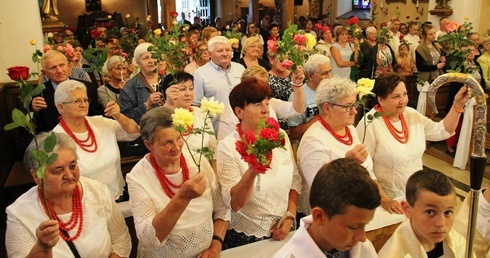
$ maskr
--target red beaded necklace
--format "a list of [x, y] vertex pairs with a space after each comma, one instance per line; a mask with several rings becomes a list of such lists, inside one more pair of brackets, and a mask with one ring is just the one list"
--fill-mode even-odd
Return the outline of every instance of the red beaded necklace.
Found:
[[[76, 136], [70, 129], [62, 118], [61, 118], [59, 123], [61, 126], [67, 133], [76, 143], [82, 149], [87, 152], [93, 153], [93, 152], [97, 151], [98, 146], [97, 143], [94, 133], [88, 122], [86, 118], [84, 118], [84, 122], [87, 128], [88, 132], [88, 134], [87, 139], [83, 140], [79, 140]], [[91, 149], [88, 148], [93, 148]]]
[[180, 160], [180, 165], [182, 169], [183, 178], [183, 182], [179, 185], [175, 184], [169, 180], [166, 176], [165, 172], [158, 166], [154, 157], [152, 153], [150, 153], [150, 164], [151, 164], [160, 183], [164, 191], [168, 197], [172, 199], [175, 195], [175, 193], [171, 188], [171, 187], [176, 188], [180, 188], [185, 181], [189, 180], [189, 171], [184, 157], [181, 153]]
[[352, 135], [348, 126], [345, 126], [345, 135], [342, 136], [338, 134], [321, 118], [319, 118], [320, 123], [324, 126], [325, 129], [327, 129], [335, 139], [342, 143], [346, 145], [352, 145], [353, 141], [353, 139]]
[[[46, 213], [52, 215], [54, 219], [58, 221], [60, 234], [61, 238], [68, 242], [71, 242], [77, 239], [80, 235], [82, 231], [83, 227], [83, 211], [81, 199], [80, 190], [78, 186], [73, 190], [72, 203], [72, 213], [69, 220], [66, 222], [61, 222], [58, 217], [54, 209], [48, 200], [46, 200], [46, 207], [43, 200], [43, 193], [42, 189], [38, 186], [38, 195], [41, 202]], [[72, 237], [69, 237], [60, 231], [65, 231], [67, 232], [75, 228], [78, 224], [78, 229], [76, 234]]]
[[[402, 129], [400, 130], [394, 127], [390, 120], [389, 120], [388, 116], [382, 116], [384, 122], [388, 128], [388, 129], [394, 138], [398, 141], [403, 144], [407, 143], [409, 139], [409, 129], [408, 127], [405, 119], [403, 114], [402, 112], [399, 116], [400, 122], [401, 120]], [[375, 108], [382, 113], [383, 113], [383, 109], [379, 106]]]

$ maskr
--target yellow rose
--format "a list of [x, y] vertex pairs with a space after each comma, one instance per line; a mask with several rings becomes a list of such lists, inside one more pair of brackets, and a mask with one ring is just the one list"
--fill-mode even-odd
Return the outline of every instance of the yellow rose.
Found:
[[187, 130], [187, 129], [192, 127], [195, 119], [194, 114], [187, 109], [180, 108], [176, 108], [174, 112], [174, 114], [172, 114], [173, 125], [178, 128], [176, 129], [180, 132], [179, 127], [183, 131]]
[[231, 45], [233, 45], [239, 42], [240, 41], [236, 38], [229, 38], [228, 41]]
[[373, 90], [375, 80], [370, 79], [366, 78], [360, 78], [357, 83], [358, 85], [356, 89], [360, 99], [367, 95], [370, 95], [375, 96], [373, 92], [372, 94], [372, 88]]
[[156, 29], [152, 32], [156, 35], [161, 35], [162, 32], [161, 29]]
[[32, 39], [29, 41], [30, 45], [34, 46], [36, 43], [37, 42], [33, 39]]
[[305, 34], [307, 39], [306, 46], [306, 48], [309, 50], [313, 49], [313, 48], [316, 44], [317, 42], [315, 38], [312, 34], [308, 33]]
[[201, 102], [201, 107], [205, 112], [209, 112], [209, 116], [211, 117], [215, 117], [223, 113], [225, 107], [223, 103], [218, 101], [213, 98], [215, 97], [212, 97], [208, 100], [207, 98], [203, 98]]

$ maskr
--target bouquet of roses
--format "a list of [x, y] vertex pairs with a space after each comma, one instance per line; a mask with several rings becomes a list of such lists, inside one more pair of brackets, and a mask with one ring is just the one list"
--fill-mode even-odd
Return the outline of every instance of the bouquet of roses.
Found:
[[298, 30], [297, 26], [289, 23], [287, 28], [284, 33], [281, 39], [277, 43], [273, 40], [267, 40], [268, 49], [273, 52], [278, 54], [283, 67], [294, 70], [299, 66], [302, 66], [312, 52], [313, 48], [316, 44], [316, 39], [312, 34], [304, 32], [303, 30]]
[[465, 17], [465, 21], [461, 25], [455, 22], [450, 22], [446, 27], [448, 33], [442, 36], [438, 41], [441, 45], [445, 45], [449, 50], [447, 53], [446, 57], [449, 63], [449, 67], [448, 72], [455, 72], [469, 73], [473, 72], [466, 67], [466, 59], [470, 53], [470, 49], [465, 49], [464, 46], [472, 45], [472, 43], [467, 37], [471, 32], [473, 28], [472, 23], [467, 21], [468, 17]]
[[357, 81], [357, 86], [356, 90], [358, 94], [358, 98], [357, 102], [361, 107], [363, 112], [364, 124], [364, 131], [362, 141], [364, 143], [366, 135], [366, 130], [369, 124], [370, 124], [376, 119], [382, 116], [382, 114], [376, 111], [374, 114], [367, 114], [369, 111], [367, 104], [369, 97], [373, 97], [377, 96], [372, 92], [374, 86], [375, 80], [370, 79], [366, 78], [362, 78]]
[[359, 21], [358, 17], [354, 16], [350, 18], [347, 23], [348, 23], [349, 27], [348, 28], [351, 34], [352, 35], [356, 38], [360, 40], [363, 36], [362, 35], [362, 30], [358, 25], [358, 21]]
[[258, 173], [265, 174], [266, 171], [270, 166], [272, 159], [272, 149], [279, 148], [285, 149], [285, 134], [279, 130], [279, 123], [273, 118], [269, 117], [269, 118], [260, 120], [259, 125], [260, 132], [258, 136], [255, 136], [251, 130], [244, 132], [241, 140], [235, 141], [236, 149], [239, 153], [244, 161], [248, 163], [251, 168]]
[[[188, 150], [191, 155], [193, 161], [198, 168], [198, 172], [200, 172], [200, 167], [201, 159], [203, 155], [210, 160], [214, 160], [214, 149], [207, 146], [203, 146], [204, 140], [204, 134], [215, 135], [213, 131], [211, 131], [206, 122], [208, 119], [213, 118], [223, 113], [225, 107], [223, 103], [216, 100], [212, 96], [209, 100], [204, 97], [201, 102], [201, 108], [206, 114], [204, 118], [203, 125], [201, 128], [194, 128], [195, 117], [193, 113], [187, 109], [180, 108], [176, 108], [172, 117], [174, 129], [178, 131], [182, 137], [186, 146]], [[196, 150], [199, 154], [199, 158], [200, 159], [196, 160], [188, 144], [188, 139], [182, 136], [190, 134], [201, 135], [201, 148]]]

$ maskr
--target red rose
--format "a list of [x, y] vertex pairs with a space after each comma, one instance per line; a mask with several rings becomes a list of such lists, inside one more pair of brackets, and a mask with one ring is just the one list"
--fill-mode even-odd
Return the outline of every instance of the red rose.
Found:
[[272, 117], [268, 117], [265, 122], [271, 127], [277, 131], [279, 131], [280, 126], [278, 122], [273, 118]]
[[275, 53], [277, 52], [277, 50], [278, 46], [276, 41], [272, 40], [268, 40], [267, 43], [268, 49]]
[[92, 37], [92, 38], [97, 39], [100, 35], [101, 34], [100, 31], [96, 30], [98, 29], [93, 29], [93, 31], [92, 29], [90, 33]]
[[249, 130], [250, 131], [245, 132], [244, 134], [245, 140], [248, 144], [252, 144], [256, 142], [256, 138], [253, 132]]
[[348, 20], [348, 24], [351, 25], [357, 24], [359, 20], [358, 18], [354, 16], [355, 17], [353, 17]]
[[304, 45], [307, 41], [307, 37], [304, 35], [296, 34], [295, 36], [294, 34], [293, 41], [296, 43], [300, 45]]
[[399, 37], [399, 39], [401, 42], [404, 38], [404, 36], [402, 33]]
[[244, 155], [242, 154], [246, 154], [246, 152], [247, 148], [245, 143], [239, 140], [235, 142], [235, 147], [239, 154]]
[[316, 23], [315, 25], [315, 29], [319, 30], [323, 28], [321, 27], [323, 27], [321, 23]]
[[171, 17], [176, 18], [178, 15], [179, 14], [175, 11], [171, 11], [170, 13]]
[[282, 67], [287, 68], [285, 69], [290, 69], [294, 64], [295, 63], [291, 61], [286, 59], [287, 60], [282, 61], [281, 63]]
[[386, 22], [383, 22], [379, 25], [383, 28], [384, 27], [387, 27], [387, 23]]
[[396, 9], [397, 10], [400, 8], [397, 6]]
[[260, 131], [260, 137], [261, 137], [270, 141], [275, 141], [273, 142], [280, 140], [278, 139], [279, 135], [278, 131], [277, 131], [272, 128], [265, 128]]
[[7, 69], [8, 73], [7, 74], [10, 78], [11, 79], [15, 81], [23, 80], [27, 80], [29, 75], [29, 67], [25, 66], [15, 66]]
[[411, 17], [407, 15], [406, 18], [407, 20]]

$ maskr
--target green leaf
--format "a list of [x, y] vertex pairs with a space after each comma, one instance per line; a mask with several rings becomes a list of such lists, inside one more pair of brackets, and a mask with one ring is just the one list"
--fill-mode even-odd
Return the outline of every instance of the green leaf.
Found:
[[17, 124], [18, 126], [27, 127], [27, 126], [29, 122], [27, 118], [24, 114], [23, 112], [16, 108], [13, 110], [12, 111], [12, 116], [13, 122]]
[[4, 126], [4, 128], [5, 131], [8, 131], [16, 128], [20, 126], [19, 125], [15, 123], [10, 123]]
[[56, 160], [58, 156], [58, 154], [57, 153], [53, 153], [53, 155], [52, 153], [46, 161], [46, 164], [49, 165], [53, 164]]
[[44, 90], [45, 89], [45, 85], [44, 84], [40, 84], [31, 91], [29, 93], [27, 96], [35, 97], [36, 96], [41, 95], [41, 94]]
[[36, 172], [36, 174], [39, 179], [43, 179], [44, 178], [44, 174], [46, 169], [46, 167], [47, 166], [43, 165], [39, 167], [38, 168]]
[[52, 152], [55, 146], [57, 141], [56, 136], [52, 131], [49, 136], [45, 139], [44, 146], [44, 150], [48, 153]]

